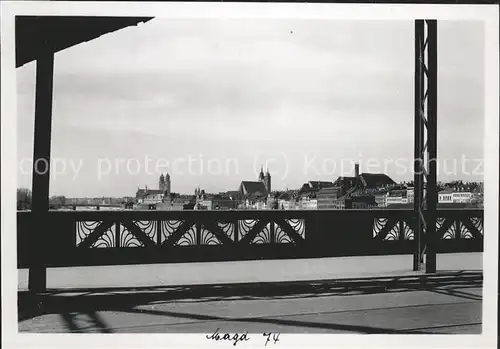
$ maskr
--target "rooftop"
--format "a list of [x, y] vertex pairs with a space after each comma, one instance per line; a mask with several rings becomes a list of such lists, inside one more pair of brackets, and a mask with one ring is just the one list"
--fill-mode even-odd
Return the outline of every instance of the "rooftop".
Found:
[[329, 187], [321, 188], [318, 193], [319, 195], [324, 194], [329, 194], [334, 193], [340, 190], [340, 187], [336, 186], [333, 186]]
[[334, 183], [330, 181], [309, 181], [308, 183], [311, 188], [318, 189], [326, 188], [335, 186], [334, 185]]
[[267, 191], [265, 186], [262, 182], [256, 181], [242, 181], [240, 187], [244, 192], [246, 195], [261, 196], [265, 196], [267, 195]]
[[390, 177], [385, 174], [380, 174], [364, 173], [359, 176], [359, 177], [364, 187], [371, 188], [376, 188], [389, 185], [393, 185], [396, 184]]
[[136, 193], [136, 198], [142, 198], [148, 195], [156, 195], [163, 194], [164, 192], [163, 190], [155, 189], [138, 189]]

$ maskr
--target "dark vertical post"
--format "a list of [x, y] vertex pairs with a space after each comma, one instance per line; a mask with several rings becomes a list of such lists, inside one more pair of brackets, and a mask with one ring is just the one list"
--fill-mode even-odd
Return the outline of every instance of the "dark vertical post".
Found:
[[426, 266], [426, 273], [436, 273], [436, 213], [438, 199], [437, 188], [437, 94], [437, 20], [427, 20], [428, 28], [428, 115], [427, 138], [428, 146], [429, 166], [427, 180], [427, 197], [426, 201], [427, 207], [427, 243]]
[[234, 241], [236, 244], [239, 240], [239, 219], [236, 219], [234, 222]]
[[161, 234], [162, 234], [161, 223], [162, 225], [162, 220], [157, 220], [156, 223], [156, 231], [157, 237], [156, 235], [157, 241], [157, 246], [160, 247], [161, 247], [162, 240], [161, 242], [162, 237]]
[[202, 243], [202, 239], [201, 235], [202, 225], [200, 221], [198, 219], [200, 218], [198, 218], [195, 224], [196, 230], [196, 245], [200, 246]]
[[402, 219], [398, 222], [399, 228], [399, 233], [398, 240], [400, 241], [404, 241], [405, 239], [405, 227], [403, 219], [401, 218]]
[[116, 221], [115, 224], [115, 248], [119, 248], [120, 246], [121, 235], [120, 226], [120, 221]]
[[275, 230], [275, 224], [273, 220], [270, 220], [270, 243], [272, 244], [276, 243]]
[[461, 223], [459, 218], [457, 217], [456, 221], [455, 222], [455, 234], [454, 238], [457, 240], [460, 240], [461, 238]]
[[422, 153], [422, 125], [421, 110], [423, 82], [423, 71], [422, 67], [423, 55], [423, 46], [424, 24], [423, 20], [415, 20], [415, 53], [414, 92], [415, 96], [414, 103], [414, 182], [415, 189], [414, 200], [414, 214], [415, 220], [414, 231], [415, 249], [413, 259], [413, 270], [416, 271], [420, 270], [420, 262], [422, 231], [421, 207], [422, 201], [422, 178], [423, 174], [422, 169], [423, 164]]
[[47, 53], [37, 59], [36, 75], [35, 117], [34, 138], [32, 193], [32, 208], [33, 218], [30, 241], [31, 251], [28, 286], [30, 291], [35, 292], [42, 292], [46, 290], [46, 267], [44, 255], [45, 253], [44, 235], [47, 231], [48, 227], [49, 193], [50, 169], [51, 135], [52, 103], [53, 85], [53, 75], [54, 53]]

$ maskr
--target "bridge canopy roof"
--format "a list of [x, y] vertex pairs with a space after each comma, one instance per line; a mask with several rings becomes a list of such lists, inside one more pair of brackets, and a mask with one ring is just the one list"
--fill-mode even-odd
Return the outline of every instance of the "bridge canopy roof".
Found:
[[17, 16], [15, 25], [16, 35], [16, 67], [19, 67], [36, 59], [47, 53], [55, 53], [65, 49], [97, 38], [105, 34], [119, 30], [129, 26], [134, 26], [148, 21], [152, 19], [151, 17], [102, 17], [80, 16]]

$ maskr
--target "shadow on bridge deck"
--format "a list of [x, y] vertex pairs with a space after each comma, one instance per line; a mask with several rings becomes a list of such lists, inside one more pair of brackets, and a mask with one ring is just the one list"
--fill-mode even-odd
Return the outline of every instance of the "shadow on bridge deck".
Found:
[[284, 325], [317, 328], [327, 330], [351, 331], [361, 333], [426, 333], [413, 330], [393, 330], [385, 328], [314, 322], [308, 323], [284, 319], [248, 318], [227, 318], [219, 316], [176, 312], [154, 309], [138, 309], [137, 306], [165, 303], [189, 303], [226, 302], [248, 300], [311, 299], [317, 297], [347, 297], [359, 295], [366, 295], [400, 293], [414, 291], [427, 291], [438, 294], [451, 296], [471, 301], [481, 301], [482, 297], [476, 293], [466, 291], [471, 288], [482, 288], [483, 274], [477, 271], [458, 271], [454, 272], [444, 272], [433, 275], [421, 275], [398, 277], [376, 277], [333, 280], [256, 283], [222, 284], [187, 286], [125, 287], [79, 289], [52, 291], [37, 295], [24, 291], [18, 292], [18, 322], [49, 314], [59, 314], [66, 323], [67, 329], [71, 332], [82, 332], [73, 322], [74, 314], [86, 314], [101, 333], [114, 332], [100, 318], [99, 312], [108, 311], [123, 313], [123, 315], [146, 314], [202, 321], [232, 321], [249, 323], [256, 322], [277, 325]]

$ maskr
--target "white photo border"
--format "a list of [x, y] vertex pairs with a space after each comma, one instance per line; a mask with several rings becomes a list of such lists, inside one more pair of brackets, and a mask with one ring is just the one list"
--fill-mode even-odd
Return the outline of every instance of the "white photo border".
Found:
[[[2, 341], [5, 348], [156, 348], [215, 347], [230, 343], [207, 342], [204, 334], [181, 335], [177, 334], [144, 334], [82, 335], [28, 334], [18, 333], [17, 308], [17, 283], [16, 240], [16, 216], [14, 203], [16, 199], [16, 176], [12, 169], [16, 167], [17, 136], [16, 131], [16, 86], [14, 15], [64, 15], [158, 17], [167, 18], [285, 18], [383, 20], [403, 20], [426, 19], [449, 20], [479, 20], [484, 22], [485, 36], [485, 191], [484, 242], [483, 265], [484, 270], [483, 303], [483, 335], [321, 335], [287, 334], [280, 337], [280, 347], [295, 348], [315, 347], [320, 348], [368, 347], [379, 348], [444, 347], [455, 348], [496, 347], [497, 332], [498, 218], [498, 197], [499, 71], [499, 16], [498, 5], [422, 5], [358, 4], [266, 3], [208, 3], [87, 2], [16, 1], [1, 1], [1, 77], [2, 205], [1, 219], [2, 223], [1, 249], [2, 267]], [[264, 343], [250, 341], [246, 343], [237, 343], [241, 347], [263, 347]]]

